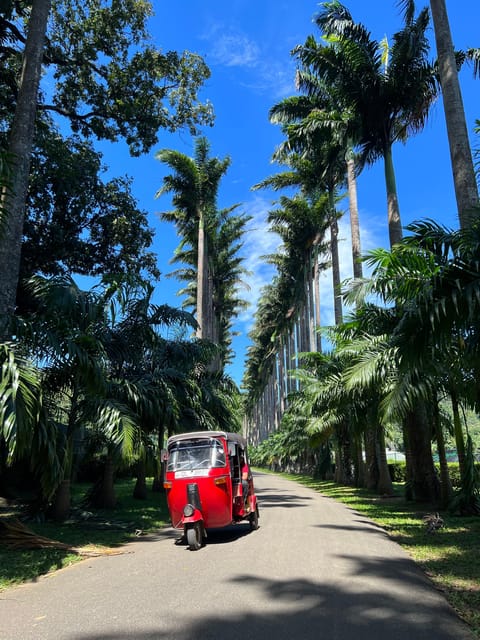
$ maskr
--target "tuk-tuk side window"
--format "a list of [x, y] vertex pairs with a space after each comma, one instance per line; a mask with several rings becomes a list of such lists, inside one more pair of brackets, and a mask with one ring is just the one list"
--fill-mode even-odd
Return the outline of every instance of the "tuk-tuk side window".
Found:
[[217, 440], [189, 440], [178, 442], [170, 449], [169, 453], [167, 471], [187, 471], [192, 470], [225, 467], [226, 463], [224, 449], [221, 442]]

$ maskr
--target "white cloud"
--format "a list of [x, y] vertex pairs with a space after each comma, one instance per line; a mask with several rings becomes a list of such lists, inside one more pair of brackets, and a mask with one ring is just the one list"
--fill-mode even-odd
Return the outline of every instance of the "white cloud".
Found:
[[215, 25], [211, 30], [202, 37], [211, 44], [211, 47], [208, 56], [215, 64], [231, 67], [255, 67], [258, 63], [260, 55], [260, 51], [258, 45], [241, 32], [230, 29], [226, 29], [221, 25]]
[[269, 92], [276, 100], [292, 94], [295, 90], [294, 78], [295, 74], [293, 62], [287, 53], [283, 65], [280, 57], [265, 53], [265, 47], [253, 40], [240, 30], [220, 24], [215, 24], [203, 35], [203, 39], [210, 43], [210, 49], [207, 56], [207, 62], [221, 66], [243, 68], [248, 72], [247, 77], [243, 77], [238, 80], [241, 85], [260, 92]]
[[262, 92], [268, 92], [276, 101], [291, 95], [295, 92], [295, 84], [294, 80], [295, 74], [293, 65], [288, 64], [283, 66], [277, 61], [262, 60], [257, 67], [257, 73], [247, 81], [243, 81], [242, 84], [250, 89]]

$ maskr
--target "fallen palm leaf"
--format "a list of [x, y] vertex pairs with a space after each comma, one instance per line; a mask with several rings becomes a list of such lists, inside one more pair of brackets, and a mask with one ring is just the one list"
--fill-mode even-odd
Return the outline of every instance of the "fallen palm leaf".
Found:
[[47, 548], [64, 550], [79, 555], [90, 556], [115, 555], [124, 553], [124, 551], [105, 548], [101, 550], [96, 549], [94, 550], [84, 548], [74, 547], [65, 543], [38, 535], [27, 527], [16, 518], [10, 518], [6, 519], [0, 519], [0, 543], [11, 549], [45, 549]]

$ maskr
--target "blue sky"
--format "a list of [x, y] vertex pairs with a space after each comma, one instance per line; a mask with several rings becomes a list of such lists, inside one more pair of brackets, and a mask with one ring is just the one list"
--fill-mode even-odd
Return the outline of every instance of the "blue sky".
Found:
[[[246, 348], [257, 300], [262, 287], [272, 279], [272, 270], [260, 257], [276, 250], [278, 239], [267, 231], [266, 216], [276, 196], [266, 191], [252, 192], [251, 186], [282, 168], [271, 163], [272, 152], [281, 140], [279, 128], [269, 123], [268, 112], [273, 104], [294, 93], [294, 63], [289, 53], [295, 45], [303, 43], [308, 34], [320, 35], [311, 18], [318, 12], [319, 4], [307, 0], [186, 0], [161, 2], [157, 0], [150, 28], [156, 44], [161, 50], [193, 51], [203, 56], [211, 70], [211, 76], [200, 96], [213, 102], [216, 118], [214, 127], [203, 130], [211, 144], [211, 155], [231, 158], [231, 165], [221, 184], [219, 195], [219, 207], [241, 203], [241, 210], [253, 217], [244, 243], [245, 267], [254, 273], [249, 279], [250, 291], [245, 295], [252, 303], [249, 310], [238, 319], [235, 329], [240, 335], [233, 340], [237, 356], [230, 372], [237, 382], [241, 382]], [[433, 108], [425, 130], [404, 145], [398, 144], [393, 149], [402, 225], [421, 218], [435, 218], [453, 229], [458, 226], [442, 102], [441, 98]], [[121, 144], [104, 148], [104, 159], [112, 174], [133, 176], [133, 189], [141, 207], [148, 211], [150, 224], [157, 231], [153, 248], [158, 255], [162, 278], [156, 289], [156, 301], [180, 307], [181, 301], [176, 295], [180, 284], [165, 276], [173, 269], [169, 261], [178, 242], [173, 226], [160, 222], [157, 212], [171, 209], [171, 197], [153, 198], [168, 170], [153, 157], [160, 148], [174, 148], [188, 155], [193, 155], [193, 140], [186, 131], [174, 135], [162, 134], [159, 145], [146, 156], [132, 160]], [[363, 251], [388, 244], [386, 201], [383, 173], [383, 162], [363, 171], [357, 183]], [[390, 38], [401, 25], [401, 13], [394, 0], [345, 0], [355, 19], [366, 25], [375, 39]], [[461, 1], [446, 0], [456, 49], [479, 46], [480, 3], [476, 0]], [[480, 80], [474, 80], [471, 67], [461, 71], [462, 89], [468, 126], [473, 146], [480, 147], [480, 136], [473, 136], [474, 119], [480, 119]], [[322, 323], [326, 325], [333, 323], [331, 304], [331, 279], [327, 271], [322, 278], [324, 313]], [[348, 222], [341, 224], [343, 279], [351, 275]], [[340, 207], [346, 211], [349, 203], [345, 200]], [[429, 32], [433, 43], [433, 26]], [[417, 2], [418, 9], [425, 4]], [[431, 58], [435, 56], [433, 44]]]

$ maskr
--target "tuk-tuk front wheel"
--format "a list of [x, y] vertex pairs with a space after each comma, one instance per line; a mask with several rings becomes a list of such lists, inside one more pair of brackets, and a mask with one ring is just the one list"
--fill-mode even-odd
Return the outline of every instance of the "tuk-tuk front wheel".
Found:
[[187, 529], [186, 534], [188, 546], [191, 551], [199, 550], [202, 545], [202, 528], [200, 523], [196, 523]]

